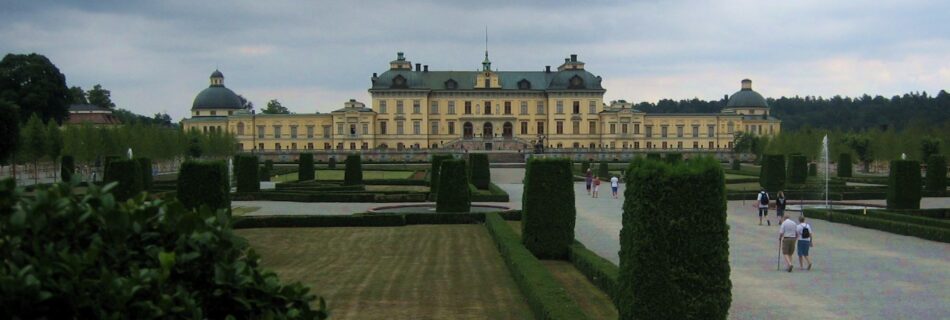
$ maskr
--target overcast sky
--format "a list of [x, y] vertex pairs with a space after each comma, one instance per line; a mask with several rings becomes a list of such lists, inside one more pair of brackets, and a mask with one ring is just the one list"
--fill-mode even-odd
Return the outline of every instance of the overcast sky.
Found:
[[398, 50], [405, 52], [410, 61], [429, 65], [431, 70], [477, 70], [483, 58], [487, 25], [492, 66], [500, 70], [542, 70], [545, 65], [556, 66], [574, 52], [592, 73], [603, 76], [607, 100], [654, 101], [663, 98], [717, 99], [738, 90], [741, 78], [752, 78], [754, 88], [767, 97], [802, 95], [893, 95], [916, 90], [933, 94], [950, 86], [950, 1], [596, 1], [259, 1], [0, 1], [0, 53], [40, 53], [51, 59], [66, 76], [68, 85], [88, 89], [98, 82], [111, 91], [116, 105], [140, 114], [167, 112], [176, 120], [186, 117], [195, 95], [208, 86], [208, 76], [217, 67], [224, 73], [226, 86], [250, 99], [258, 108], [275, 98], [296, 113], [326, 112], [340, 107], [349, 97], [367, 102], [371, 73], [385, 71]]

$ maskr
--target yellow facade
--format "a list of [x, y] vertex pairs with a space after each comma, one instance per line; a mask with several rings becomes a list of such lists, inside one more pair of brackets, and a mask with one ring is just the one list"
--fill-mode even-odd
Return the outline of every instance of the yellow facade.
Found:
[[[548, 66], [543, 71], [509, 72], [491, 70], [487, 55], [481, 71], [431, 71], [417, 63], [415, 69], [401, 54], [390, 64], [390, 70], [372, 78], [370, 107], [350, 99], [341, 109], [326, 114], [254, 115], [242, 110], [193, 108], [193, 117], [182, 122], [185, 129], [205, 132], [224, 130], [237, 135], [240, 151], [408, 149], [525, 150], [542, 141], [547, 148], [579, 148], [588, 149], [713, 151], [731, 148], [736, 132], [748, 132], [758, 135], [774, 135], [780, 132], [781, 121], [770, 116], [765, 100], [751, 89], [751, 81], [744, 80], [742, 90], [736, 93], [722, 112], [703, 114], [650, 114], [634, 109], [632, 104], [621, 101], [604, 104], [600, 78], [584, 70], [584, 64], [573, 55], [554, 71]], [[218, 84], [223, 87], [223, 75]]]

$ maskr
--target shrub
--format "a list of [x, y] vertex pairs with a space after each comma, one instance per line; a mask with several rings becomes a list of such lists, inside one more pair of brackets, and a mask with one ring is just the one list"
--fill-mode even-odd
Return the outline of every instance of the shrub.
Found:
[[326, 166], [330, 169], [334, 169], [336, 168], [337, 160], [335, 156], [331, 156], [328, 161], [328, 166]]
[[213, 210], [222, 209], [230, 212], [230, 189], [228, 171], [223, 161], [203, 161], [189, 160], [182, 164], [178, 174], [177, 197], [184, 207], [194, 210], [204, 205]]
[[469, 154], [470, 177], [471, 183], [479, 189], [488, 189], [490, 182], [490, 172], [488, 154], [478, 153], [476, 154]]
[[360, 216], [352, 215], [331, 215], [327, 216], [319, 215], [315, 216], [297, 215], [281, 216], [277, 215], [259, 216], [246, 216], [235, 220], [234, 229], [257, 228], [287, 228], [316, 227], [385, 227], [406, 226], [405, 216], [400, 214], [393, 215]]
[[733, 159], [731, 162], [731, 170], [741, 170], [741, 164], [739, 160], [737, 159]]
[[583, 175], [584, 174], [591, 168], [591, 160], [585, 160], [582, 164], [580, 173]]
[[817, 164], [815, 163], [809, 163], [808, 166], [808, 176], [816, 177], [817, 175]]
[[933, 192], [946, 192], [947, 184], [947, 162], [945, 156], [935, 155], [931, 155], [927, 160], [926, 190]]
[[681, 162], [683, 159], [683, 155], [680, 153], [667, 153], [665, 157], [665, 159], [668, 163], [675, 164]]
[[474, 185], [470, 185], [471, 197], [471, 202], [509, 202], [510, 198], [508, 193], [493, 183], [492, 182], [488, 190], [484, 190], [475, 188]]
[[142, 190], [150, 190], [152, 186], [153, 179], [152, 172], [152, 161], [148, 158], [134, 158], [139, 162], [140, 170], [142, 176], [141, 181], [142, 179]]
[[562, 286], [536, 257], [520, 243], [517, 235], [497, 213], [490, 213], [485, 216], [486, 225], [514, 280], [525, 297], [526, 301], [538, 319], [587, 319], [587, 317]]
[[252, 192], [260, 190], [260, 182], [258, 170], [259, 169], [257, 157], [252, 155], [235, 155], [233, 161], [235, 169], [234, 171], [236, 176], [236, 188], [237, 192]]
[[806, 182], [808, 171], [808, 165], [806, 156], [797, 154], [795, 155], [790, 155], [788, 163], [788, 179], [789, 183], [796, 184], [802, 184]]
[[273, 161], [271, 160], [266, 160], [264, 163], [262, 168], [258, 171], [259, 173], [260, 181], [270, 181], [271, 175], [273, 171]]
[[527, 249], [540, 259], [565, 259], [568, 255], [568, 246], [574, 242], [574, 230], [576, 213], [573, 181], [568, 159], [530, 159], [527, 164], [526, 169], [523, 198], [522, 241]]
[[432, 158], [429, 175], [430, 179], [429, 185], [430, 187], [430, 198], [434, 201], [437, 199], [441, 165], [442, 161], [454, 159], [453, 155], [443, 154], [437, 154], [432, 156]]
[[921, 197], [921, 178], [919, 162], [911, 160], [892, 160], [890, 163], [890, 170], [888, 183], [887, 200], [887, 209], [919, 209]]
[[852, 177], [852, 162], [851, 155], [847, 153], [843, 153], [839, 155], [837, 166], [837, 177]]
[[725, 319], [728, 314], [731, 298], [728, 233], [723, 172], [721, 166], [711, 158], [697, 158], [690, 161], [674, 165], [648, 160], [633, 160], [627, 173], [627, 186], [623, 208], [623, 227], [620, 234], [620, 268], [617, 304], [621, 319], [647, 318], [668, 319]]
[[619, 271], [618, 266], [594, 253], [588, 249], [581, 243], [575, 241], [569, 248], [569, 259], [578, 271], [585, 275], [588, 280], [605, 293], [613, 300], [616, 306]]
[[602, 178], [604, 177], [608, 177], [609, 175], [609, 171], [608, 164], [605, 162], [600, 162], [597, 174], [597, 176]]
[[363, 185], [363, 175], [361, 163], [361, 157], [357, 154], [347, 156], [345, 162], [345, 166], [344, 185]]
[[815, 218], [837, 223], [842, 223], [864, 228], [873, 229], [903, 235], [912, 236], [924, 239], [946, 243], [950, 243], [950, 229], [923, 225], [912, 223], [893, 221], [860, 215], [839, 213], [834, 211], [826, 210], [806, 210], [804, 215], [810, 218]]
[[661, 154], [657, 153], [647, 153], [646, 155], [646, 159], [655, 160], [661, 160]]
[[63, 155], [61, 158], [61, 165], [60, 174], [62, 181], [67, 182], [71, 181], [73, 173], [75, 172], [75, 165], [74, 158], [69, 155]]
[[784, 187], [786, 178], [785, 159], [784, 155], [779, 154], [773, 155], [767, 155], [769, 154], [763, 156], [763, 160], [759, 180], [761, 186], [767, 190], [776, 192]]
[[439, 193], [437, 197], [436, 208], [436, 212], [469, 212], [471, 204], [471, 196], [469, 186], [468, 178], [465, 173], [466, 163], [462, 160], [442, 160], [441, 165], [440, 172]]
[[314, 166], [313, 159], [313, 154], [309, 153], [302, 153], [299, 155], [298, 176], [298, 180], [301, 181], [314, 180], [315, 176]]
[[175, 199], [146, 201], [142, 198], [133, 199], [135, 205], [122, 205], [110, 200], [109, 192], [92, 184], [80, 195], [68, 183], [37, 191], [37, 197], [25, 197], [8, 181], [0, 185], [0, 203], [5, 205], [0, 211], [6, 217], [30, 217], [29, 220], [3, 218], [0, 223], [5, 243], [0, 248], [4, 263], [0, 271], [0, 303], [5, 317], [17, 319], [59, 318], [74, 319], [224, 319], [230, 317], [238, 319], [287, 318], [326, 319], [324, 303], [320, 301], [320, 310], [310, 306], [315, 297], [301, 284], [282, 284], [275, 273], [262, 269], [259, 258], [245, 241], [233, 233], [229, 220], [223, 212], [185, 210]]
[[143, 191], [141, 170], [139, 162], [135, 160], [124, 160], [116, 158], [109, 161], [104, 174], [103, 181], [107, 183], [112, 182], [118, 182], [119, 185], [113, 189], [113, 194], [117, 200], [124, 201], [134, 196]]

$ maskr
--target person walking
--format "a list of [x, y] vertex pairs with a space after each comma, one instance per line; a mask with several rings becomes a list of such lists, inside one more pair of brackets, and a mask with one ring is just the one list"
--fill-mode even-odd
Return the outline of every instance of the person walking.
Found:
[[590, 168], [588, 168], [585, 176], [586, 186], [587, 191], [589, 195], [591, 195], [592, 183], [593, 178], [592, 171]]
[[[811, 270], [812, 264], [809, 255], [809, 250], [813, 245], [813, 233], [812, 226], [805, 222], [805, 216], [799, 216], [799, 223], [796, 228], [798, 237], [797, 248], [800, 268], [808, 270]], [[803, 260], [807, 261], [807, 267], [803, 266]]]
[[766, 224], [771, 225], [767, 217], [768, 209], [770, 200], [768, 194], [764, 188], [763, 188], [757, 196], [758, 215], [759, 219], [759, 225], [762, 225], [762, 220], [764, 216], [766, 219]]
[[793, 267], [792, 260], [792, 256], [795, 250], [796, 241], [798, 237], [797, 228], [798, 227], [796, 223], [787, 217], [783, 219], [780, 226], [779, 239], [781, 246], [781, 250], [787, 265], [787, 272], [792, 272]]
[[783, 221], [784, 213], [786, 207], [786, 203], [787, 201], [783, 191], [779, 191], [777, 195], [776, 204], [776, 209], [777, 223]]
[[611, 183], [612, 195], [614, 199], [618, 199], [619, 179], [617, 176], [614, 176], [610, 179]]
[[601, 183], [601, 182], [598, 176], [594, 175], [592, 185], [593, 183], [593, 188], [592, 197], [594, 198], [598, 198], [599, 191], [599, 187]]

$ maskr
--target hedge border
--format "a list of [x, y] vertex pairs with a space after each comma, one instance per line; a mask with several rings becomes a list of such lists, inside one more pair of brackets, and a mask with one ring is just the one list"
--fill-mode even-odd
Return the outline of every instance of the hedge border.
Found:
[[488, 190], [477, 189], [474, 185], [470, 184], [471, 198], [471, 202], [510, 202], [510, 197], [508, 193], [493, 183], [490, 183]]
[[832, 211], [820, 209], [806, 209], [803, 214], [809, 218], [825, 220], [830, 222], [847, 224], [859, 227], [908, 236], [945, 243], [950, 243], [950, 229], [926, 226], [904, 222], [899, 222], [844, 213], [840, 213], [836, 214]]
[[590, 282], [607, 294], [616, 306], [618, 293], [619, 269], [617, 265], [589, 250], [581, 243], [576, 240], [569, 248], [569, 259], [578, 271], [585, 275]]
[[521, 210], [504, 211], [481, 213], [437, 213], [427, 212], [388, 214], [370, 213], [361, 213], [350, 215], [284, 215], [248, 216], [234, 218], [233, 229], [271, 228], [289, 228], [341, 227], [363, 226], [370, 227], [387, 227], [413, 225], [428, 224], [473, 224], [485, 222], [487, 214], [496, 214], [508, 220], [516, 220], [520, 219]]

